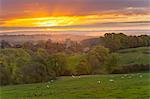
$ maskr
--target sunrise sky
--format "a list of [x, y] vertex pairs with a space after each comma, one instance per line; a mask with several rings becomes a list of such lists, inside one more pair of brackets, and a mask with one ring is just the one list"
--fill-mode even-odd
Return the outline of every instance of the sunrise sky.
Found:
[[105, 32], [123, 32], [131, 34], [141, 34], [141, 33], [145, 34], [149, 34], [150, 32], [150, 0], [0, 0], [0, 33], [3, 34], [10, 33], [8, 34], [15, 33], [66, 33], [79, 34], [90, 35], [94, 36], [103, 34]]

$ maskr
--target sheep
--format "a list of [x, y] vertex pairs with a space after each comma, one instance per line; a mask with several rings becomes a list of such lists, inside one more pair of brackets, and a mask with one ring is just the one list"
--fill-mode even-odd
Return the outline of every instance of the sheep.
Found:
[[54, 80], [51, 80], [52, 83]]
[[114, 80], [112, 79], [108, 80], [111, 82], [114, 82]]
[[102, 81], [98, 81], [96, 82], [100, 84], [101, 82]]
[[124, 76], [120, 77], [123, 78], [124, 78]]
[[144, 76], [141, 75], [138, 77], [142, 78]]
[[48, 85], [45, 87], [49, 88], [51, 86]]
[[72, 78], [75, 78], [74, 74], [73, 76], [72, 74]]

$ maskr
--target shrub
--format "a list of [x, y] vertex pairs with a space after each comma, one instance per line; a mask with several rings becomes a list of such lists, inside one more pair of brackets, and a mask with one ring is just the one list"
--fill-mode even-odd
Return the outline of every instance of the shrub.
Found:
[[43, 64], [36, 62], [32, 63], [34, 62], [31, 62], [25, 65], [21, 68], [22, 78], [23, 83], [34, 83], [48, 81], [55, 78], [55, 75], [53, 71], [49, 72], [51, 71], [47, 72], [46, 66], [43, 65]]
[[0, 65], [0, 85], [6, 85], [11, 83], [11, 79], [9, 71], [1, 64]]

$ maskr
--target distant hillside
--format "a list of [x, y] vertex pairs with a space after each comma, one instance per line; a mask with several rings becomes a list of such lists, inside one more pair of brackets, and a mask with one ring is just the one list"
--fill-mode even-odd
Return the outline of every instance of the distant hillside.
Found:
[[71, 39], [71, 40], [79, 42], [83, 40], [93, 38], [90, 36], [86, 36], [78, 35], [64, 34], [54, 34], [52, 35], [44, 34], [42, 35], [0, 35], [0, 41], [3, 40], [5, 40], [11, 42], [22, 42], [33, 41], [31, 42], [42, 40], [46, 40], [50, 39], [55, 42], [62, 42], [66, 40], [67, 39]]
[[80, 42], [86, 47], [92, 47], [98, 45], [99, 45], [103, 42], [102, 41], [101, 39], [97, 37], [98, 38], [94, 37], [96, 38], [91, 38], [83, 40]]
[[120, 61], [119, 60], [120, 64], [128, 64], [126, 65], [133, 64], [150, 64], [150, 57], [149, 59], [150, 53], [150, 47], [139, 47], [137, 48], [133, 48], [125, 49], [117, 51], [119, 53]]

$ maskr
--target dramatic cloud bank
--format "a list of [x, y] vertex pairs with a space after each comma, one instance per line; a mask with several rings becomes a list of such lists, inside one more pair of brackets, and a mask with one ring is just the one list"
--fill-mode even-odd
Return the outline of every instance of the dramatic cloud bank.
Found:
[[[8, 27], [17, 27], [10, 29], [14, 31], [17, 29], [17, 30], [22, 31], [19, 29], [25, 30], [30, 30], [30, 28], [34, 29], [35, 28], [41, 29], [47, 31], [100, 31], [107, 30], [111, 31], [130, 30], [134, 30], [138, 31], [143, 30], [148, 31], [150, 27], [150, 0], [1, 0], [0, 3], [0, 24], [1, 28], [3, 28], [1, 32], [0, 33], [8, 32], [8, 30], [10, 31]], [[22, 28], [18, 28], [19, 27], [23, 27], [23, 29]]]

